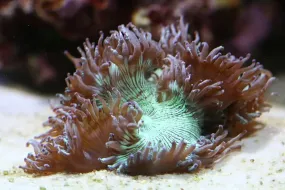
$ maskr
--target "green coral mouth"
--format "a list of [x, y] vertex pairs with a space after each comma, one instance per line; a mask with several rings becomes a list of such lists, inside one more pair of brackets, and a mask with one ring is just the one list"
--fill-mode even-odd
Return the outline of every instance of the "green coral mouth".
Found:
[[[135, 110], [139, 108], [142, 113], [142, 117], [138, 122], [138, 127], [136, 130], [136, 142], [128, 146], [126, 146], [124, 142], [120, 142], [122, 151], [117, 157], [115, 163], [110, 168], [114, 167], [120, 164], [126, 163], [127, 159], [138, 152], [141, 151], [150, 144], [154, 147], [163, 147], [167, 150], [171, 149], [173, 142], [178, 143], [182, 141], [186, 143], [188, 147], [195, 144], [201, 135], [201, 127], [202, 113], [194, 105], [194, 103], [187, 102], [183, 94], [183, 90], [178, 87], [176, 81], [173, 81], [170, 86], [171, 95], [164, 96], [163, 101], [158, 101], [157, 85], [155, 79], [146, 79], [145, 70], [153, 70], [150, 60], [144, 62], [141, 58], [140, 62], [135, 70], [135, 72], [130, 74], [126, 62], [126, 67], [113, 67], [111, 72], [116, 74], [114, 75], [116, 79], [110, 79], [114, 84], [122, 95], [122, 100], [126, 102], [131, 102]], [[125, 138], [128, 138], [126, 134]]]

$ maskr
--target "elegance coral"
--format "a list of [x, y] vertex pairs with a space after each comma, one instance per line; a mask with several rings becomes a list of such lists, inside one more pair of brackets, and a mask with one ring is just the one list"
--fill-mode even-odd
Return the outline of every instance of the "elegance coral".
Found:
[[[264, 69], [260, 64], [254, 61], [250, 66], [243, 66], [249, 58], [249, 54], [244, 58], [236, 58], [229, 54], [223, 55], [219, 52], [224, 48], [218, 47], [209, 52], [207, 42], [199, 42], [198, 33], [193, 40], [188, 34], [188, 25], [183, 23], [182, 17], [179, 22], [164, 28], [159, 42], [153, 41], [150, 34], [138, 29], [132, 24], [119, 26], [117, 31], [112, 31], [110, 36], [104, 39], [102, 33], [97, 45], [90, 43], [88, 38], [84, 44], [84, 50], [78, 48], [82, 58], [76, 58], [66, 52], [67, 57], [73, 62], [76, 68], [76, 72], [66, 78], [67, 87], [64, 95], [58, 95], [61, 101], [61, 106], [53, 108], [56, 116], [50, 117], [44, 126], [51, 126], [50, 130], [27, 143], [33, 146], [35, 153], [28, 155], [25, 159], [26, 165], [20, 167], [27, 173], [47, 174], [64, 171], [69, 172], [87, 172], [106, 168], [122, 173], [132, 175], [142, 174], [149, 175], [173, 172], [192, 172], [201, 167], [208, 167], [220, 160], [230, 151], [242, 147], [235, 142], [239, 140], [246, 134], [246, 130], [234, 137], [228, 137], [228, 129], [238, 123], [243, 124], [250, 122], [270, 107], [265, 101], [265, 92], [274, 79], [269, 71]], [[219, 117], [214, 120], [210, 117], [214, 115]]]

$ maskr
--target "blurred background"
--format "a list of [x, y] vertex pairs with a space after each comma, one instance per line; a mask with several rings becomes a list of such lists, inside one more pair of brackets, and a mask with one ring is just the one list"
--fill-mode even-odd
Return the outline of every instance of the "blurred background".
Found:
[[284, 1], [279, 0], [161, 0], [33, 0], [0, 0], [0, 84], [5, 85], [16, 84], [40, 93], [51, 94], [64, 91], [65, 85], [65, 78], [68, 72], [74, 72], [73, 64], [62, 54], [66, 50], [79, 57], [76, 49], [87, 37], [96, 42], [101, 30], [107, 35], [119, 25], [131, 22], [140, 27], [151, 32], [154, 39], [158, 40], [162, 26], [172, 23], [181, 15], [190, 23], [190, 32], [199, 31], [201, 39], [208, 42], [212, 48], [221, 45], [225, 46], [225, 53], [230, 52], [237, 56], [244, 56], [248, 53], [252, 53], [252, 58], [257, 60], [279, 77], [276, 89], [284, 87], [285, 75], [285, 37], [284, 26], [285, 18]]

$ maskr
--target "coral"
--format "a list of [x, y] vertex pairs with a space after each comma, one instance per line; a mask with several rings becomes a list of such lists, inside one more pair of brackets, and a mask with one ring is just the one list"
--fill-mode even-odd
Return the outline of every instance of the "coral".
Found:
[[[238, 149], [242, 146], [235, 143], [244, 136], [246, 130], [235, 136], [228, 136], [228, 129], [238, 124], [249, 123], [270, 107], [265, 101], [265, 92], [274, 79], [269, 71], [264, 69], [260, 64], [254, 61], [249, 67], [243, 64], [249, 59], [249, 55], [244, 58], [236, 58], [229, 54], [223, 55], [219, 53], [223, 47], [218, 47], [209, 52], [207, 42], [200, 42], [197, 32], [194, 39], [188, 35], [188, 25], [181, 19], [177, 24], [173, 24], [164, 28], [159, 42], [154, 41], [149, 33], [140, 30], [131, 24], [118, 26], [118, 31], [112, 31], [110, 37], [104, 38], [102, 33], [97, 45], [93, 44], [87, 39], [83, 45], [85, 50], [78, 48], [82, 58], [76, 58], [66, 52], [67, 57], [75, 64], [76, 72], [72, 75], [68, 74], [66, 80], [67, 86], [64, 95], [58, 95], [61, 105], [52, 108], [57, 116], [51, 117], [43, 124], [52, 128], [48, 131], [27, 142], [34, 147], [34, 154], [29, 154], [25, 161], [26, 165], [21, 167], [26, 173], [48, 174], [56, 172], [86, 172], [107, 168], [124, 174], [135, 175], [141, 174], [148, 175], [175, 172], [193, 172], [202, 167], [209, 167], [223, 158], [232, 150]], [[210, 115], [219, 116], [216, 122], [211, 120]]]

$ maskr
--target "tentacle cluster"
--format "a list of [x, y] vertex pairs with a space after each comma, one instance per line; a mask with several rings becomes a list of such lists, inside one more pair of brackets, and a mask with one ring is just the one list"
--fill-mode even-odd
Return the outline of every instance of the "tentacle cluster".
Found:
[[[245, 124], [249, 122], [253, 119], [260, 116], [263, 111], [268, 111], [270, 105], [265, 102], [265, 92], [275, 79], [269, 71], [264, 69], [262, 65], [254, 60], [249, 66], [243, 66], [250, 57], [250, 53], [245, 57], [237, 58], [229, 53], [223, 56], [220, 52], [224, 48], [221, 46], [216, 48], [209, 52], [209, 47], [207, 43], [198, 41], [200, 40], [197, 32], [193, 41], [188, 34], [188, 24], [184, 25], [182, 18], [178, 24], [167, 27], [163, 30], [160, 42], [162, 47], [170, 56], [166, 59], [169, 63], [160, 79], [160, 91], [167, 91], [167, 88], [172, 81], [178, 81], [178, 85], [184, 89], [184, 93], [188, 100], [198, 102], [204, 109], [215, 110], [224, 110], [228, 112], [229, 120], [238, 122]], [[175, 58], [171, 55], [177, 55]]]
[[[224, 131], [222, 125], [217, 132], [207, 136], [202, 136], [197, 140], [197, 144], [188, 146], [184, 140], [177, 142], [173, 141], [170, 148], [168, 148], [160, 144], [154, 146], [150, 143], [143, 149], [139, 151], [134, 154], [129, 155], [126, 161], [122, 163], [118, 163], [114, 166], [109, 166], [110, 170], [116, 169], [116, 171], [120, 173], [124, 173], [130, 175], [153, 175], [159, 173], [182, 172], [194, 172], [198, 169], [204, 166], [209, 167], [220, 160], [224, 158], [231, 150], [240, 149], [240, 145], [233, 145], [236, 141], [243, 137], [246, 131], [240, 134], [233, 138], [226, 138], [227, 134], [227, 131]], [[109, 163], [104, 160], [101, 161], [104, 163]]]
[[[136, 132], [138, 121], [143, 113], [136, 112], [133, 107], [131, 102], [126, 102], [121, 105], [121, 96], [119, 92], [115, 90], [117, 97], [113, 102], [107, 102], [111, 105], [108, 106], [104, 99], [96, 95], [92, 100], [83, 98], [77, 93], [74, 94], [78, 104], [73, 103], [72, 106], [63, 106], [54, 109], [56, 117], [50, 117], [44, 124], [44, 126], [52, 126], [51, 130], [34, 138], [41, 140], [31, 140], [26, 144], [34, 146], [35, 155], [29, 154], [25, 161], [27, 166], [21, 166], [26, 172], [31, 173], [36, 171], [39, 173], [46, 173], [62, 171], [79, 172], [83, 172], [101, 169], [106, 167], [99, 158], [109, 156], [111, 152], [115, 153], [122, 148], [117, 141], [124, 142], [124, 146], [128, 146], [128, 144], [132, 144], [137, 141]], [[112, 160], [111, 157], [105, 160]], [[113, 140], [116, 136], [116, 141]]]
[[[200, 43], [197, 34], [193, 41], [187, 32], [188, 28], [181, 19], [179, 23], [167, 27], [163, 30], [160, 42], [153, 41], [150, 34], [138, 29], [131, 24], [118, 26], [118, 31], [112, 31], [110, 36], [106, 38], [101, 35], [97, 45], [90, 43], [88, 39], [83, 45], [85, 50], [78, 48], [82, 58], [76, 58], [66, 52], [67, 57], [75, 64], [76, 72], [72, 75], [68, 74], [66, 81], [67, 85], [64, 95], [58, 95], [62, 105], [53, 109], [56, 116], [50, 118], [43, 124], [52, 128], [48, 131], [27, 143], [34, 147], [35, 154], [29, 154], [25, 160], [26, 165], [22, 167], [25, 172], [32, 173], [46, 174], [63, 171], [74, 172], [85, 172], [107, 168], [122, 173], [132, 175], [143, 174], [150, 175], [160, 173], [196, 171], [198, 168], [210, 166], [224, 157], [231, 150], [241, 147], [234, 143], [243, 137], [245, 131], [234, 137], [228, 137], [227, 127], [236, 122], [244, 124], [250, 121], [268, 108], [268, 104], [264, 103], [264, 93], [273, 80], [270, 72], [266, 70], [258, 63], [254, 62], [249, 66], [243, 66], [250, 56], [238, 59], [229, 54], [221, 56], [221, 46], [209, 52], [207, 43]], [[204, 120], [206, 116], [218, 112], [226, 116], [224, 120], [217, 124], [210, 124]], [[218, 129], [216, 133], [209, 134], [208, 129]]]
[[[136, 77], [141, 74], [145, 76], [151, 75], [154, 69], [162, 66], [165, 54], [156, 41], [151, 40], [151, 34], [146, 32], [140, 31], [133, 25], [129, 24], [127, 27], [123, 25], [119, 26], [119, 31], [112, 31], [111, 36], [104, 39], [102, 32], [97, 45], [90, 43], [88, 39], [86, 41], [83, 45], [85, 52], [80, 48], [77, 48], [81, 55], [81, 58], [75, 58], [66, 51], [66, 54], [74, 64], [77, 70], [73, 75], [68, 75], [66, 81], [68, 86], [66, 93], [76, 92], [81, 93], [84, 97], [89, 98], [94, 94], [100, 94], [103, 96], [107, 90], [111, 91], [110, 87], [117, 87], [119, 82], [123, 80], [122, 78], [126, 75], [132, 75]], [[133, 90], [137, 90], [133, 86]]]

